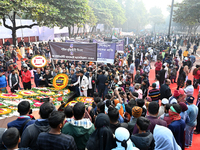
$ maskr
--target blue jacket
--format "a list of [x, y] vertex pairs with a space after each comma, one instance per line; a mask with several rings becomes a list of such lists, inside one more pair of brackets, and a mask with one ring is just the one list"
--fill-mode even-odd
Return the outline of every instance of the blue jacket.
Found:
[[98, 88], [101, 89], [105, 89], [105, 83], [107, 79], [108, 78], [104, 75], [102, 74], [98, 76], [97, 80]]
[[[20, 131], [21, 131], [22, 126], [25, 121], [32, 118], [29, 117], [28, 119], [28, 117], [24, 118], [22, 118], [18, 117], [17, 119], [7, 124], [7, 126], [8, 128], [15, 127]], [[35, 121], [36, 120], [31, 120], [24, 126], [23, 131], [27, 128], [26, 127], [34, 123]]]
[[5, 76], [3, 74], [0, 78], [0, 88], [5, 88], [7, 85], [7, 81]]

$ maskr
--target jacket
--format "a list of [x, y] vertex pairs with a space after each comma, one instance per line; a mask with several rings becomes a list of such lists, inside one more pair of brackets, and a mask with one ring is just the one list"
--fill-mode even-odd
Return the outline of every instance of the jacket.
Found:
[[41, 132], [48, 132], [50, 129], [50, 127], [47, 119], [40, 121], [36, 120], [35, 123], [27, 127], [24, 131], [22, 135], [21, 140], [20, 147], [28, 147], [32, 150], [37, 150], [37, 146], [36, 141], [37, 143], [37, 138]]
[[105, 89], [105, 83], [107, 79], [108, 78], [104, 75], [102, 74], [98, 76], [97, 80], [97, 84], [99, 89]]
[[131, 140], [135, 145], [135, 146], [141, 150], [152, 150], [154, 149], [154, 145], [153, 134], [149, 131], [145, 133], [136, 134], [131, 136]]
[[89, 138], [92, 133], [94, 132], [95, 128], [93, 124], [92, 125], [92, 126], [88, 128], [83, 128], [85, 127], [81, 126], [74, 125], [70, 123], [66, 123], [62, 129], [62, 133], [71, 135], [72, 136], [73, 136], [78, 149], [81, 150], [85, 150], [86, 145]]
[[[23, 83], [27, 83], [31, 81], [31, 73], [28, 69], [25, 73], [23, 70], [22, 75], [22, 81]], [[23, 76], [24, 75], [26, 76]]]
[[[78, 77], [78, 81], [73, 84], [75, 86], [75, 85], [78, 85], [78, 83], [80, 88], [82, 88], [82, 90], [88, 90], [88, 84], [89, 84], [88, 79], [84, 74], [81, 81], [80, 81], [80, 76]], [[82, 87], [83, 87], [83, 88]]]
[[171, 95], [171, 90], [168, 85], [164, 84], [162, 86], [161, 84], [160, 93], [160, 99], [162, 100], [164, 98], [170, 99], [168, 98], [171, 97], [172, 93]]

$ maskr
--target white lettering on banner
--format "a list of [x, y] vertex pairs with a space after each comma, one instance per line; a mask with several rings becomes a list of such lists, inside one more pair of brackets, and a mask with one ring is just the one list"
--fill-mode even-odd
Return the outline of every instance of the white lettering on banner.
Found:
[[95, 59], [92, 57], [88, 57], [88, 59], [93, 60]]
[[113, 52], [113, 49], [107, 49], [108, 52]]
[[98, 53], [98, 57], [101, 57], [102, 53]]
[[75, 59], [87, 59], [87, 57], [78, 56], [76, 57], [75, 55]]
[[63, 58], [65, 58], [65, 55], [52, 55], [52, 57]]
[[65, 49], [67, 48], [61, 48], [61, 51], [66, 51], [71, 52], [74, 51], [72, 52], [80, 51], [78, 52], [83, 51], [83, 49], [75, 48], [71, 48]]

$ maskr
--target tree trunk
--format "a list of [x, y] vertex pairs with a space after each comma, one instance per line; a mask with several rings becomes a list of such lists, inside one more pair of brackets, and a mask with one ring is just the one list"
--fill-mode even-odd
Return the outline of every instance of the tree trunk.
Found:
[[16, 46], [16, 39], [17, 41], [16, 36], [16, 28], [13, 28], [12, 31], [12, 35], [13, 45]]
[[69, 37], [70, 39], [71, 37], [71, 27], [68, 27]]
[[79, 28], [78, 26], [77, 33], [78, 35], [79, 29]]

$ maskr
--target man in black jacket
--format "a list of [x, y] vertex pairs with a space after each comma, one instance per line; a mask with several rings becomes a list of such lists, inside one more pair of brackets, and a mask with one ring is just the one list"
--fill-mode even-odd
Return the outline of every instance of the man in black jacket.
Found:
[[171, 83], [170, 79], [166, 79], [165, 82], [165, 84], [161, 85], [160, 90], [160, 99], [167, 98], [168, 100], [170, 96], [172, 96], [170, 87], [169, 86]]
[[165, 74], [166, 70], [165, 71], [165, 66], [163, 64], [162, 68], [159, 73], [159, 79], [160, 87], [164, 82], [165, 78]]
[[107, 79], [107, 78], [102, 72], [102, 70], [99, 70], [99, 75], [97, 79], [98, 90], [99, 96], [100, 97], [102, 97], [102, 93], [103, 95], [103, 99], [104, 97], [105, 83]]
[[89, 72], [88, 81], [89, 81], [88, 90], [88, 95], [89, 97], [93, 97], [94, 90], [95, 86], [95, 77], [94, 77], [92, 72]]

